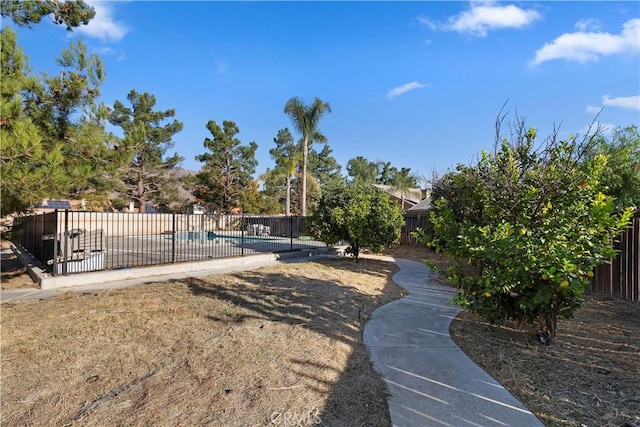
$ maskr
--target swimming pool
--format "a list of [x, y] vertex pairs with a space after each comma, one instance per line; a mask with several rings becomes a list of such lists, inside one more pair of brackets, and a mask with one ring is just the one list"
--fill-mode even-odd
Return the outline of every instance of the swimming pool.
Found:
[[177, 231], [174, 235], [170, 235], [166, 238], [171, 239], [191, 241], [203, 240], [213, 241], [227, 239], [231, 239], [239, 241], [270, 241], [274, 239], [271, 237], [265, 237], [243, 236], [240, 234], [218, 234], [212, 231]]

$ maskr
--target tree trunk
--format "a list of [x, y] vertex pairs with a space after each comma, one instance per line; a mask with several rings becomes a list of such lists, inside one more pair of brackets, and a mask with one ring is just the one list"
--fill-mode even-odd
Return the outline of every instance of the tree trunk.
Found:
[[144, 192], [144, 181], [143, 172], [139, 170], [138, 175], [138, 185], [139, 207], [139, 213], [145, 213], [146, 211], [146, 202]]
[[287, 176], [286, 185], [286, 193], [285, 210], [285, 214], [290, 217], [291, 211], [290, 213], [291, 192], [291, 176], [289, 175]]
[[301, 214], [303, 217], [306, 216], [306, 191], [307, 187], [306, 176], [307, 167], [308, 145], [308, 135], [303, 136], [303, 144], [302, 149], [303, 153], [302, 172], [301, 210]]
[[544, 333], [548, 334], [548, 344], [555, 343], [556, 338], [557, 326], [557, 321], [558, 315], [555, 311], [551, 314], [541, 315], [538, 316], [537, 320], [540, 331], [540, 333]]
[[558, 315], [554, 314], [548, 317], [548, 324], [549, 332], [551, 343], [555, 343], [556, 341], [557, 321], [557, 316]]
[[360, 249], [359, 242], [355, 241], [357, 242], [352, 242], [351, 245], [352, 253], [355, 259], [356, 263], [360, 262], [359, 261], [359, 255]]

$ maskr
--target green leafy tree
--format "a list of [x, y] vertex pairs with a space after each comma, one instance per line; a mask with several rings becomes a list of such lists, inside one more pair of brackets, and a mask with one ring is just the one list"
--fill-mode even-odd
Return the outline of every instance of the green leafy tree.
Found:
[[593, 158], [600, 155], [607, 156], [607, 165], [602, 178], [603, 192], [615, 197], [615, 207], [620, 208], [627, 206], [633, 206], [640, 209], [640, 133], [637, 126], [631, 125], [623, 128], [617, 127], [609, 138], [603, 137], [597, 138], [594, 146], [589, 150], [588, 157]]
[[40, 22], [43, 17], [47, 16], [51, 16], [53, 22], [61, 25], [65, 25], [68, 30], [78, 26], [88, 24], [90, 20], [94, 18], [95, 12], [94, 8], [88, 5], [83, 0], [73, 1], [42, 0], [18, 1], [20, 0], [2, 0], [0, 3], [0, 14], [4, 17], [11, 18], [16, 25], [29, 27]]
[[319, 152], [313, 148], [309, 149], [308, 166], [308, 171], [311, 176], [315, 177], [320, 187], [333, 183], [342, 182], [343, 180], [341, 166], [333, 155], [333, 151], [329, 145], [325, 144]]
[[370, 161], [361, 155], [347, 161], [347, 172], [349, 177], [351, 177], [351, 181], [362, 184], [369, 184], [369, 185], [377, 183], [378, 169], [378, 164]]
[[398, 172], [397, 168], [392, 166], [390, 162], [377, 161], [377, 172], [378, 174], [376, 180], [378, 184], [388, 185], [392, 185], [395, 174]]
[[242, 208], [251, 211], [256, 210], [257, 186], [252, 178], [257, 164], [255, 157], [257, 145], [254, 141], [245, 146], [236, 136], [239, 132], [239, 127], [232, 121], [224, 120], [221, 128], [214, 120], [210, 120], [206, 126], [213, 138], [206, 137], [203, 144], [209, 152], [196, 156], [196, 160], [204, 163], [200, 172], [196, 176], [197, 183], [194, 192], [196, 198], [205, 202], [210, 209], [219, 211], [228, 212], [234, 207], [241, 205], [244, 193], [248, 191], [253, 194], [244, 195], [245, 206]]
[[391, 201], [388, 195], [379, 189], [368, 185], [336, 183], [329, 186], [323, 191], [317, 208], [310, 219], [310, 230], [315, 237], [328, 244], [334, 244], [342, 240], [349, 242], [353, 255], [357, 261], [361, 249], [368, 248], [378, 251], [385, 246], [393, 244], [398, 241], [404, 220], [401, 209]]
[[270, 154], [275, 161], [275, 167], [271, 172], [276, 180], [279, 179], [284, 180], [285, 184], [284, 195], [285, 193], [285, 215], [291, 215], [291, 198], [292, 184], [300, 158], [300, 146], [294, 142], [294, 139], [287, 127], [278, 131], [277, 136], [273, 139], [276, 146], [270, 150]]
[[307, 210], [306, 206], [307, 190], [307, 184], [308, 152], [310, 145], [314, 142], [326, 142], [327, 138], [318, 130], [318, 125], [321, 118], [327, 113], [331, 112], [330, 104], [323, 101], [316, 97], [312, 103], [307, 106], [299, 97], [293, 97], [287, 101], [284, 108], [284, 112], [290, 117], [296, 129], [302, 136], [301, 152], [302, 156], [301, 185], [301, 192], [300, 196], [301, 204], [301, 215], [306, 216]]
[[[57, 61], [61, 71], [52, 76], [43, 73], [37, 78], [28, 74], [25, 57], [16, 45], [15, 34], [9, 27], [3, 30], [3, 61], [2, 68], [9, 74], [3, 97], [3, 115], [10, 114], [2, 120], [8, 138], [3, 138], [3, 151], [12, 152], [10, 164], [3, 164], [3, 174], [10, 177], [5, 187], [12, 196], [13, 203], [3, 204], [3, 209], [22, 210], [46, 197], [58, 197], [104, 199], [112, 186], [107, 178], [110, 169], [117, 165], [118, 156], [112, 148], [115, 137], [105, 130], [107, 108], [99, 101], [99, 87], [104, 80], [103, 64], [98, 56], [88, 54], [86, 47], [81, 41], [71, 43], [68, 49], [63, 50]], [[87, 23], [94, 15], [93, 9], [80, 1], [44, 1], [30, 2], [2, 1], [2, 15], [11, 19], [18, 25], [29, 26], [40, 21], [43, 16], [50, 14], [56, 24], [65, 24], [68, 29]], [[16, 152], [27, 154], [17, 159]], [[15, 177], [22, 177], [12, 182]]]
[[[558, 139], [556, 131], [540, 147], [535, 144], [536, 132], [534, 128], [527, 129], [523, 120], [518, 120], [510, 139], [499, 137], [501, 117], [497, 123], [496, 147], [493, 153], [483, 153], [476, 165], [459, 166], [457, 170], [444, 176], [442, 182], [434, 184], [434, 194], [439, 196], [430, 215], [430, 229], [416, 233], [424, 242], [451, 255], [459, 264], [450, 273], [450, 279], [461, 291], [456, 301], [467, 309], [492, 321], [510, 319], [537, 325], [552, 341], [556, 339], [557, 319], [571, 317], [583, 303], [583, 296], [593, 269], [613, 256], [612, 241], [629, 222], [631, 209], [615, 214], [613, 198], [600, 193], [600, 181], [606, 168], [606, 156], [583, 157], [594, 140], [594, 134], [588, 134], [580, 141], [572, 137], [565, 141]], [[478, 275], [464, 275], [460, 266], [467, 262], [477, 269]]]
[[[267, 168], [267, 170], [259, 176], [259, 179], [262, 183], [262, 189], [260, 192], [264, 197], [272, 201], [269, 205], [269, 211], [273, 211], [273, 213], [285, 213], [286, 197], [286, 185], [282, 185], [286, 178], [284, 171], [276, 167], [271, 168]], [[292, 196], [293, 194], [293, 185], [292, 187]]]
[[124, 167], [120, 169], [121, 186], [124, 193], [130, 199], [134, 200], [139, 206], [140, 212], [146, 212], [147, 203], [152, 202], [157, 205], [168, 205], [176, 201], [178, 190], [178, 181], [168, 172], [177, 166], [182, 159], [177, 153], [165, 158], [166, 152], [173, 147], [173, 136], [182, 130], [183, 124], [177, 120], [170, 121], [175, 115], [175, 110], [171, 109], [164, 111], [154, 111], [156, 101], [155, 96], [145, 92], [141, 94], [132, 89], [126, 97], [132, 107], [127, 107], [121, 101], [116, 101], [110, 114], [110, 122], [114, 125], [122, 128], [124, 136], [115, 150], [125, 154], [127, 160]]

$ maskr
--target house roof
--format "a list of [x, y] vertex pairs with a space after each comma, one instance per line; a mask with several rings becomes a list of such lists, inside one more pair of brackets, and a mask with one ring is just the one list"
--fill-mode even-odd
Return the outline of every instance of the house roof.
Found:
[[404, 194], [390, 185], [374, 184], [374, 186], [384, 191], [388, 194], [399, 200], [402, 199], [406, 202], [413, 205], [417, 205], [422, 199], [422, 189], [418, 188], [411, 188], [405, 191]]
[[431, 199], [432, 198], [428, 197], [421, 201], [417, 204], [408, 209], [407, 212], [416, 213], [424, 212], [428, 211], [431, 207]]

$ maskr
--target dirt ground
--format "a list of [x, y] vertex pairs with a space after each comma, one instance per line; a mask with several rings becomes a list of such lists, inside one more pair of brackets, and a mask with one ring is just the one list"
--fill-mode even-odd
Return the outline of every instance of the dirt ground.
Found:
[[388, 262], [342, 258], [279, 265], [254, 271], [139, 286], [116, 291], [83, 295], [70, 293], [49, 300], [2, 304], [2, 370], [1, 409], [3, 425], [29, 425], [33, 426], [174, 425], [265, 426], [276, 425], [390, 426], [386, 387], [371, 366], [362, 338], [362, 328], [375, 308], [401, 296], [401, 290], [389, 279], [398, 268]]
[[3, 290], [27, 288], [38, 288], [37, 284], [30, 278], [26, 271], [26, 269], [14, 254], [7, 253], [3, 253], [0, 266], [1, 273], [0, 278], [1, 287]]
[[[396, 268], [391, 263], [342, 259], [283, 265], [250, 272], [154, 284], [110, 292], [85, 295], [67, 294], [52, 300], [2, 305], [2, 372], [1, 409], [3, 425], [142, 425], [146, 424], [252, 426], [286, 425], [389, 426], [385, 387], [371, 367], [361, 340], [363, 325], [376, 307], [400, 296], [403, 292], [389, 280]], [[640, 427], [640, 307], [618, 299], [591, 294], [575, 319], [560, 322], [557, 345], [545, 346], [538, 343], [533, 329], [520, 330], [507, 325], [492, 325], [464, 311], [451, 325], [452, 338], [461, 348], [534, 412], [547, 426]], [[385, 254], [447, 266], [450, 260], [424, 247], [398, 247]], [[3, 260], [3, 287], [7, 271]]]

